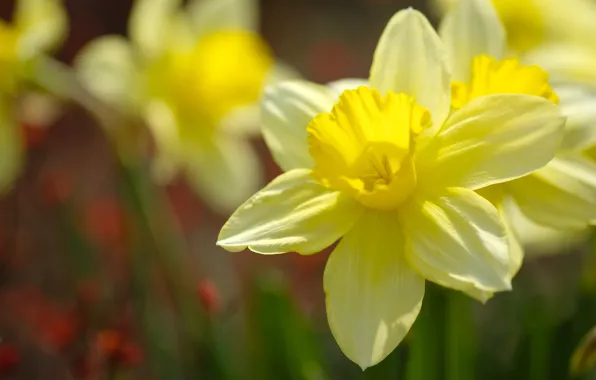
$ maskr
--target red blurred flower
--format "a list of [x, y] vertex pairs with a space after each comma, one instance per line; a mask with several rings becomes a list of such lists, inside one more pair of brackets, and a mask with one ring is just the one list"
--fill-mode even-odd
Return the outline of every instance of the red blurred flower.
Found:
[[7, 344], [0, 344], [0, 374], [7, 372], [15, 368], [19, 364], [20, 360], [20, 355], [18, 350], [14, 346]]
[[217, 287], [212, 281], [208, 279], [204, 279], [199, 282], [197, 289], [200, 301], [203, 306], [207, 312], [213, 314], [220, 310], [221, 306], [221, 297], [219, 291]]
[[142, 361], [142, 352], [136, 343], [132, 341], [121, 331], [112, 329], [107, 329], [99, 332], [96, 337], [95, 344], [97, 350], [101, 356], [116, 364], [128, 366], [134, 366], [138, 364]]
[[92, 238], [99, 243], [107, 244], [109, 246], [121, 246], [126, 235], [126, 226], [125, 215], [119, 203], [114, 198], [99, 199], [91, 203], [85, 210], [84, 221], [87, 231]]
[[36, 289], [32, 288], [21, 288], [9, 290], [3, 293], [1, 298], [3, 310], [10, 310], [13, 317], [27, 328], [40, 345], [49, 350], [58, 351], [68, 348], [76, 339], [80, 330], [80, 323], [75, 310], [71, 307], [56, 304], [44, 298], [43, 294]]
[[38, 334], [38, 338], [42, 344], [54, 350], [60, 351], [66, 349], [77, 338], [79, 331], [79, 324], [77, 318], [71, 313], [55, 310], [44, 315], [40, 315], [40, 319], [38, 322], [39, 333]]

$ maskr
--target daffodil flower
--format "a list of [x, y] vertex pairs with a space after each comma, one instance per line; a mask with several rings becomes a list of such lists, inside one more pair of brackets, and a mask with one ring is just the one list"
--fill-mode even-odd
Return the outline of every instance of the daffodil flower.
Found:
[[[572, 41], [593, 44], [592, 36], [596, 31], [593, 15], [596, 10], [596, 4], [591, 0], [570, 0], [566, 1], [554, 0], [490, 0], [497, 12], [501, 21], [507, 30], [507, 36], [508, 46], [518, 54], [524, 53], [541, 45]], [[462, 0], [434, 0], [434, 4], [439, 13], [443, 13], [457, 5]]]
[[16, 4], [12, 25], [0, 19], [0, 172], [0, 193], [9, 189], [18, 175], [24, 159], [23, 145], [17, 115], [17, 99], [26, 88], [26, 83], [31, 69], [31, 65], [35, 58], [56, 48], [66, 35], [67, 29], [67, 18], [61, 2], [57, 0], [19, 0]]
[[357, 80], [324, 86], [297, 80], [269, 87], [262, 102], [264, 135], [275, 160], [286, 171], [240, 206], [221, 230], [217, 244], [229, 251], [249, 250], [263, 254], [294, 252], [306, 255], [316, 253], [340, 240], [327, 262], [324, 277], [328, 321], [333, 335], [346, 356], [364, 369], [381, 361], [403, 340], [420, 311], [426, 280], [464, 292], [484, 302], [493, 292], [509, 290], [511, 286], [509, 244], [506, 230], [495, 207], [474, 190], [522, 177], [546, 164], [553, 156], [559, 144], [564, 121], [557, 106], [542, 97], [518, 94], [499, 94], [476, 98], [451, 114], [451, 79], [444, 45], [425, 17], [414, 9], [398, 12], [388, 23], [375, 52], [368, 85], [345, 90]]
[[[453, 69], [452, 108], [459, 109], [476, 97], [490, 94], [519, 93], [539, 96], [557, 104], [560, 99], [549, 84], [547, 73], [537, 66], [525, 66], [515, 58], [505, 58], [506, 45], [505, 30], [490, 0], [460, 0], [446, 16], [441, 27], [441, 36], [448, 48], [450, 64]], [[585, 148], [594, 144], [596, 135], [592, 123], [578, 122], [571, 108], [578, 102], [571, 102], [567, 108], [563, 107], [563, 111], [575, 121], [568, 127], [556, 156], [549, 164], [529, 176], [481, 190], [481, 194], [495, 203], [506, 221], [505, 203], [510, 197], [528, 219], [541, 225], [559, 230], [577, 230], [587, 227], [591, 221], [596, 220], [596, 164], [584, 155]], [[522, 249], [516, 249], [515, 261], [511, 271], [516, 272], [522, 260]]]
[[257, 103], [265, 84], [279, 74], [270, 49], [256, 31], [257, 7], [253, 0], [192, 0], [184, 10], [179, 0], [136, 0], [130, 18], [129, 28], [130, 42], [119, 36], [105, 36], [91, 43], [79, 56], [76, 65], [83, 81], [91, 91], [125, 112], [143, 117], [153, 133], [158, 150], [154, 165], [156, 179], [167, 183], [177, 172], [183, 172], [191, 184], [215, 208], [224, 212], [234, 208], [259, 186], [260, 167], [255, 153], [246, 139], [250, 124], [259, 128]]

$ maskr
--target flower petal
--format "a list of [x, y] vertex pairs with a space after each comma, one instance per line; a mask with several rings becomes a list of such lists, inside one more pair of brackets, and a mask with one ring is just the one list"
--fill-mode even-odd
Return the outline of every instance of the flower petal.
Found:
[[362, 214], [363, 207], [350, 197], [337, 192], [327, 190], [312, 178], [308, 169], [296, 169], [282, 174], [238, 208], [221, 230], [217, 244], [229, 251], [237, 252], [248, 248], [256, 253], [271, 254], [293, 252], [304, 254], [316, 253], [331, 245], [349, 231]]
[[506, 204], [498, 204], [497, 208], [500, 217], [507, 234], [509, 249], [509, 278], [512, 279], [518, 272], [523, 262], [524, 256], [524, 250], [508, 214]]
[[335, 94], [324, 86], [304, 81], [290, 81], [268, 87], [262, 100], [261, 109], [263, 127], [263, 136], [277, 164], [285, 171], [297, 168], [312, 168], [313, 162], [308, 150], [307, 133], [307, 127], [310, 122], [317, 114], [330, 111], [336, 101]]
[[440, 132], [426, 145], [417, 152], [416, 163], [420, 189], [433, 189], [452, 186], [476, 189], [517, 178], [527, 174], [543, 166], [552, 159], [560, 143], [565, 121], [558, 106], [540, 97], [524, 95], [504, 94], [486, 96], [475, 99], [450, 117]]
[[78, 54], [75, 63], [77, 73], [81, 81], [93, 94], [121, 109], [125, 109], [129, 106], [133, 106], [135, 97], [135, 89], [138, 88], [137, 69], [131, 45], [127, 40], [119, 36], [107, 36], [96, 39], [89, 44]]
[[400, 221], [406, 237], [406, 256], [409, 262], [423, 277], [440, 285], [465, 292], [474, 297], [485, 301], [483, 292], [493, 292], [511, 289], [509, 272], [510, 264], [508, 241], [505, 228], [495, 207], [487, 200], [471, 190], [462, 188], [449, 188], [443, 194], [430, 199], [415, 199], [400, 211]]
[[248, 30], [257, 31], [259, 22], [258, 5], [255, 0], [191, 0], [188, 6], [189, 13], [196, 35], [202, 35], [220, 30]]
[[596, 73], [594, 69], [596, 65], [596, 51], [588, 45], [566, 41], [565, 43], [547, 43], [532, 50], [524, 55], [524, 61], [529, 64], [534, 64], [538, 65], [548, 72], [552, 82], [561, 81], [574, 81], [589, 84], [595, 87], [596, 83]]
[[537, 223], [557, 229], [578, 229], [585, 228], [592, 221], [596, 220], [596, 163], [578, 155], [570, 155], [563, 157], [556, 157], [548, 165], [529, 176], [517, 180], [507, 184], [507, 188], [524, 214]]
[[369, 81], [367, 79], [355, 78], [345, 78], [347, 79], [342, 79], [327, 83], [327, 87], [338, 97], [346, 90], [355, 89], [362, 86], [366, 87], [370, 87]]
[[399, 12], [390, 20], [381, 37], [374, 55], [370, 78], [371, 86], [379, 91], [384, 95], [388, 90], [397, 93], [405, 93], [415, 98], [416, 102], [429, 110], [435, 127], [428, 130], [433, 132], [438, 129], [448, 115], [450, 108], [450, 76], [445, 48], [439, 37], [423, 14], [413, 9], [407, 9]]
[[515, 203], [512, 202], [507, 205], [508, 218], [526, 253], [526, 257], [531, 258], [559, 254], [563, 252], [570, 252], [575, 247], [584, 243], [589, 239], [590, 233], [590, 229], [574, 230], [560, 230], [547, 227], [536, 223], [526, 217]]
[[489, 0], [460, 0], [443, 19], [440, 30], [441, 37], [447, 48], [454, 80], [466, 82], [470, 80], [473, 59], [478, 55], [485, 54], [497, 59], [502, 59], [506, 45], [506, 39], [505, 30], [493, 5]]
[[229, 136], [220, 136], [215, 138], [212, 144], [204, 144], [195, 147], [194, 154], [190, 153], [194, 150], [190, 146], [184, 149], [186, 155], [183, 162], [189, 182], [214, 209], [222, 213], [228, 213], [237, 207], [259, 188], [262, 177], [262, 171], [257, 154], [249, 143], [241, 138], [236, 138]]
[[565, 129], [565, 133], [560, 147], [560, 151], [580, 151], [592, 147], [596, 145], [596, 106], [596, 87], [583, 85], [576, 83], [568, 83], [563, 85], [556, 85], [555, 91], [559, 97], [562, 112], [567, 118]]
[[20, 0], [16, 2], [15, 19], [15, 25], [22, 31], [23, 35], [19, 43], [20, 53], [27, 57], [40, 52], [47, 52], [58, 47], [61, 42], [66, 38], [68, 31], [68, 23], [67, 14], [61, 0]]
[[176, 15], [181, 5], [181, 0], [136, 0], [131, 11], [128, 28], [131, 40], [135, 46], [144, 57], [153, 58], [163, 50], [165, 44], [167, 44], [175, 24]]
[[419, 313], [424, 293], [424, 279], [410, 268], [404, 257], [404, 242], [396, 214], [369, 210], [343, 239], [332, 253], [325, 268], [324, 283], [326, 298], [327, 315], [331, 330], [338, 344], [346, 356], [364, 369], [378, 363], [391, 353], [407, 334]]

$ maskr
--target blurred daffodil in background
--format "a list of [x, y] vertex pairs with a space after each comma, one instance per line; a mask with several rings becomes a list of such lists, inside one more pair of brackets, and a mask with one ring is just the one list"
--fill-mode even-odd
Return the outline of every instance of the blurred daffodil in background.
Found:
[[23, 143], [19, 125], [18, 104], [27, 89], [31, 66], [37, 57], [58, 47], [67, 35], [67, 17], [60, 0], [18, 0], [16, 4], [12, 23], [0, 20], [0, 193], [8, 190], [18, 175], [24, 160]]
[[[522, 64], [517, 57], [506, 58], [506, 32], [493, 5], [490, 0], [460, 0], [447, 14], [441, 25], [441, 36], [448, 48], [450, 64], [453, 69], [452, 107], [457, 110], [476, 97], [499, 93], [520, 93], [538, 96], [557, 104], [560, 99], [549, 83], [547, 73], [539, 66]], [[496, 205], [508, 226], [512, 224], [508, 215], [510, 208], [517, 207], [526, 218], [543, 226], [558, 230], [580, 230], [586, 228], [592, 220], [596, 220], [596, 164], [583, 154], [583, 149], [593, 143], [594, 129], [590, 123], [580, 123], [574, 128], [568, 128], [555, 158], [545, 167], [524, 178], [482, 189], [480, 193]], [[512, 240], [512, 245], [516, 247], [515, 264], [511, 271], [517, 271], [522, 261], [522, 248]], [[520, 223], [516, 223], [518, 233], [526, 234], [526, 230], [520, 232]], [[514, 238], [513, 230], [510, 236]]]
[[124, 112], [142, 117], [151, 130], [156, 143], [157, 151], [153, 166], [155, 178], [162, 183], [170, 181], [177, 173], [184, 173], [190, 184], [215, 208], [223, 212], [230, 211], [258, 187], [261, 176], [259, 162], [246, 137], [259, 130], [257, 102], [265, 85], [284, 73], [276, 63], [270, 49], [257, 32], [258, 5], [253, 0], [192, 0], [184, 9], [179, 0], [138, 0], [134, 3], [129, 22], [130, 41], [118, 36], [106, 36], [93, 41], [78, 57], [76, 65], [81, 78], [91, 91]]
[[295, 252], [306, 255], [316, 253], [342, 239], [329, 257], [324, 274], [327, 314], [332, 333], [345, 355], [364, 369], [386, 358], [404, 338], [420, 311], [426, 280], [463, 292], [484, 302], [495, 292], [511, 289], [512, 270], [508, 234], [496, 207], [474, 191], [524, 176], [541, 167], [551, 160], [559, 146], [564, 120], [557, 105], [541, 96], [521, 94], [481, 94], [452, 112], [451, 75], [445, 45], [421, 13], [410, 9], [398, 13], [390, 20], [377, 46], [368, 83], [351, 89], [358, 81], [343, 81], [324, 86], [297, 80], [269, 87], [262, 103], [264, 135], [277, 163], [286, 171], [239, 207], [222, 229], [217, 244], [230, 251], [250, 250], [264, 254]]

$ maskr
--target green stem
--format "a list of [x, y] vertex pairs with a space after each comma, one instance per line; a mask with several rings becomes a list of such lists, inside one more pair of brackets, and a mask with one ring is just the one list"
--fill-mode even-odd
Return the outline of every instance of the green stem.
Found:
[[427, 283], [426, 288], [424, 301], [421, 312], [416, 321], [410, 339], [405, 380], [418, 380], [441, 379], [443, 372], [442, 352], [443, 342], [441, 338], [443, 334], [444, 306], [444, 300], [441, 289], [434, 285]]
[[471, 380], [475, 379], [476, 346], [475, 337], [475, 330], [473, 314], [473, 300], [461, 293], [454, 291], [446, 291], [446, 343], [445, 350], [446, 380]]
[[[194, 276], [184, 258], [190, 252], [183, 237], [175, 227], [175, 221], [163, 193], [152, 183], [143, 164], [143, 157], [139, 152], [146, 134], [141, 122], [124, 114], [119, 112], [92, 95], [81, 86], [76, 76], [69, 67], [45, 56], [34, 63], [31, 80], [49, 92], [60, 98], [78, 103], [93, 116], [105, 132], [120, 160], [120, 169], [124, 187], [129, 199], [129, 204], [133, 209], [145, 238], [151, 241], [151, 251], [165, 276], [182, 323], [181, 335], [191, 348], [183, 351], [189, 361], [194, 363], [196, 351], [212, 353], [205, 347], [212, 339], [208, 322], [197, 301], [192, 280]], [[215, 373], [219, 379], [229, 378], [229, 366], [223, 365], [221, 358], [203, 357], [203, 364], [208, 372]], [[136, 276], [140, 283], [145, 283], [146, 275]], [[135, 266], [141, 259], [137, 258]]]
[[545, 380], [549, 379], [550, 348], [551, 338], [549, 329], [539, 326], [530, 332], [529, 340], [530, 350], [529, 369], [530, 375], [528, 380]]
[[122, 162], [127, 165], [134, 164], [138, 157], [138, 148], [144, 143], [143, 138], [146, 134], [140, 121], [121, 112], [94, 96], [82, 86], [77, 77], [70, 67], [49, 57], [41, 57], [34, 61], [30, 73], [32, 82], [63, 101], [73, 102], [79, 105], [89, 113], [104, 131]]

